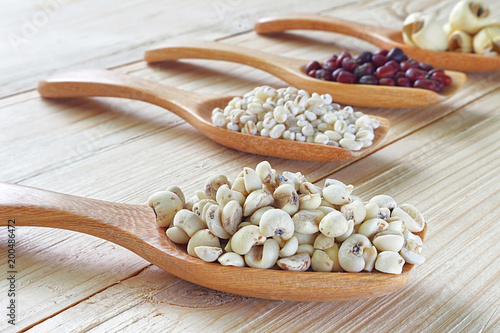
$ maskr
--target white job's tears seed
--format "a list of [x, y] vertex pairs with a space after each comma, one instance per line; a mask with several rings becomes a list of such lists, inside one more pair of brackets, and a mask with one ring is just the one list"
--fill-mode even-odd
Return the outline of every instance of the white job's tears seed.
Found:
[[[330, 94], [309, 93], [304, 90], [291, 87], [277, 89], [267, 86], [259, 86], [240, 97], [235, 97], [223, 109], [219, 107], [213, 110], [211, 119], [215, 126], [247, 134], [303, 142], [307, 142], [340, 147], [350, 150], [357, 150], [370, 146], [374, 137], [373, 132], [379, 125], [378, 121], [358, 111], [355, 112], [351, 106], [341, 108], [339, 104], [334, 103]], [[339, 144], [339, 140], [343, 137], [350, 140]]]
[[[284, 172], [280, 174], [267, 161], [263, 161], [254, 168], [246, 167], [233, 179], [221, 174], [210, 175], [200, 190], [186, 200], [183, 191], [175, 185], [149, 196], [148, 204], [155, 211], [157, 227], [166, 228], [165, 235], [173, 242], [186, 245], [188, 254], [208, 262], [218, 262], [222, 265], [296, 271], [369, 272], [400, 274], [405, 263], [416, 265], [425, 263], [425, 257], [421, 254], [423, 243], [420, 232], [425, 228], [425, 219], [416, 207], [408, 203], [398, 204], [392, 196], [379, 194], [366, 201], [352, 194], [353, 186], [334, 179], [326, 179], [322, 188], [310, 182], [299, 172]], [[285, 130], [282, 134], [284, 138], [292, 137], [306, 139], [301, 133]], [[321, 142], [329, 138], [326, 134], [316, 133], [314, 139]], [[275, 124], [270, 131], [280, 132], [285, 128], [284, 124]], [[260, 91], [260, 96], [279, 92], [275, 90]], [[295, 93], [305, 97], [306, 92], [290, 90], [287, 94]], [[242, 99], [233, 104], [242, 104]], [[319, 98], [315, 95], [307, 98]], [[353, 113], [349, 109], [344, 113]]]

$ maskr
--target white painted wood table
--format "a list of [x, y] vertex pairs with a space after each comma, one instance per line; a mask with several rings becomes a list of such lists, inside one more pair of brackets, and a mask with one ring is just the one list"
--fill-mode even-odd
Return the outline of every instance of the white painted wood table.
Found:
[[[379, 150], [357, 161], [337, 163], [304, 162], [267, 157], [277, 170], [302, 171], [311, 181], [320, 183], [330, 177], [355, 185], [355, 194], [365, 198], [384, 193], [419, 207], [429, 224], [423, 253], [428, 261], [414, 269], [408, 286], [382, 298], [344, 302], [285, 302], [242, 297], [203, 288], [178, 279], [119, 246], [93, 237], [64, 230], [16, 227], [15, 326], [8, 323], [8, 228], [0, 228], [1, 315], [1, 332], [227, 332], [319, 332], [324, 331], [361, 332], [500, 332], [500, 130], [500, 71], [470, 75], [463, 89], [452, 98], [433, 106], [416, 109], [359, 109], [391, 119], [392, 127]], [[83, 68], [107, 68], [197, 92], [241, 94], [259, 85], [285, 86], [283, 82], [259, 70], [233, 63], [195, 60], [149, 66], [141, 60], [144, 50], [175, 40], [214, 40], [305, 59], [321, 59], [344, 48], [354, 53], [375, 47], [362, 41], [332, 33], [299, 31], [270, 36], [258, 36], [251, 30], [255, 19], [285, 12], [319, 13], [397, 28], [408, 13], [419, 10], [434, 13], [443, 21], [454, 1], [315, 1], [313, 5], [303, 1], [186, 0], [182, 1], [44, 0], [39, 2], [9, 1], [0, 12], [0, 162], [0, 181], [27, 185], [71, 194], [117, 202], [144, 203], [151, 193], [178, 184], [189, 195], [202, 186], [208, 175], [219, 173], [234, 175], [244, 166], [254, 166], [266, 157], [233, 151], [210, 141], [172, 113], [141, 102], [104, 98], [55, 101], [42, 100], [35, 89], [38, 81], [54, 73]], [[500, 3], [487, 1], [499, 18]]]

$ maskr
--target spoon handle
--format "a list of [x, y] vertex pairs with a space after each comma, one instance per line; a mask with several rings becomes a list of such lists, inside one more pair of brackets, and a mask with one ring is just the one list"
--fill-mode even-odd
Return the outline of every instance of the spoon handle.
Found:
[[144, 57], [146, 61], [150, 63], [159, 62], [170, 60], [177, 60], [182, 58], [203, 59], [219, 60], [239, 63], [260, 69], [286, 81], [297, 76], [297, 72], [300, 72], [300, 67], [305, 65], [306, 61], [281, 56], [270, 53], [229, 44], [214, 42], [187, 42], [183, 43], [177, 43], [164, 48], [146, 51]]
[[0, 183], [0, 227], [6, 226], [10, 229], [20, 226], [46, 227], [70, 230], [91, 235], [120, 245], [139, 255], [148, 261], [178, 276], [183, 276], [181, 271], [187, 267], [181, 263], [193, 261], [192, 257], [178, 249], [165, 237], [165, 229], [156, 227], [154, 210], [146, 205], [136, 205], [110, 202], [65, 194], [20, 185]]
[[154, 229], [154, 222], [155, 218], [153, 210], [146, 206], [115, 203], [63, 194], [35, 188], [12, 184], [0, 183], [0, 226], [26, 226], [49, 227], [70, 230], [88, 234], [115, 242], [122, 235], [128, 231], [133, 231], [150, 220], [149, 227]]
[[333, 32], [351, 36], [367, 41], [382, 48], [391, 47], [391, 41], [387, 38], [397, 30], [351, 22], [338, 18], [309, 14], [292, 14], [292, 15], [264, 18], [257, 21], [254, 27], [257, 33], [262, 34], [278, 32], [295, 29], [316, 30]]
[[192, 110], [197, 110], [199, 105], [211, 100], [213, 96], [190, 92], [172, 87], [163, 85], [156, 82], [135, 77], [113, 71], [103, 70], [82, 70], [78, 71], [61, 74], [40, 82], [39, 81], [38, 90], [43, 97], [52, 98], [85, 97], [118, 97], [144, 101], [160, 106], [173, 112], [193, 125], [205, 121]]

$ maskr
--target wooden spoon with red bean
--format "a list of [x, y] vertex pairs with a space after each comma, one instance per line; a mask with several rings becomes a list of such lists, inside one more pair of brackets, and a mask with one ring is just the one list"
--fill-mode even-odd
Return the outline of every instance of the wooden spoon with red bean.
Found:
[[465, 82], [467, 76], [461, 72], [446, 71], [447, 75], [452, 78], [452, 83], [438, 93], [426, 89], [360, 84], [350, 84], [334, 82], [312, 78], [305, 73], [305, 68], [309, 61], [286, 57], [261, 51], [238, 46], [214, 42], [186, 42], [184, 43], [176, 43], [160, 49], [150, 50], [145, 53], [145, 60], [150, 63], [160, 62], [185, 58], [221, 60], [239, 63], [254, 67], [270, 73], [297, 88], [322, 94], [330, 93], [336, 103], [369, 107], [376, 107], [397, 108], [427, 106], [440, 102], [457, 92]]

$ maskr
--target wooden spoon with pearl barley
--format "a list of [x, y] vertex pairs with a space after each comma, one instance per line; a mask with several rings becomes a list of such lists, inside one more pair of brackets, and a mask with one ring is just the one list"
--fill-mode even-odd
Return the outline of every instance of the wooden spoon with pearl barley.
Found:
[[445, 71], [452, 79], [452, 83], [439, 93], [425, 89], [361, 84], [348, 84], [322, 80], [310, 77], [305, 73], [304, 68], [310, 60], [296, 59], [238, 46], [215, 42], [186, 42], [184, 43], [175, 43], [164, 48], [147, 51], [145, 55], [145, 60], [150, 63], [187, 58], [221, 60], [239, 63], [258, 68], [271, 74], [300, 89], [304, 89], [311, 93], [316, 92], [321, 94], [330, 93], [336, 103], [369, 107], [400, 108], [426, 106], [441, 102], [458, 91], [466, 80], [466, 75], [459, 72]]
[[287, 30], [301, 29], [302, 30], [317, 30], [333, 32], [351, 36], [364, 40], [381, 48], [388, 49], [396, 47], [401, 48], [406, 55], [421, 62], [427, 62], [438, 68], [468, 72], [486, 72], [500, 70], [500, 57], [496, 56], [484, 56], [479, 54], [444, 51], [444, 52], [426, 50], [410, 46], [403, 42], [402, 31], [397, 29], [392, 29], [352, 22], [337, 18], [311, 14], [293, 14], [284, 16], [270, 17], [261, 19], [256, 22], [254, 28], [257, 33], [262, 34], [281, 32]]
[[369, 116], [379, 120], [380, 124], [379, 128], [374, 131], [375, 137], [371, 146], [355, 151], [327, 145], [294, 141], [244, 134], [215, 126], [211, 120], [212, 110], [216, 107], [224, 108], [234, 96], [219, 95], [219, 96], [201, 94], [178, 89], [143, 79], [116, 72], [105, 70], [81, 70], [55, 76], [40, 82], [37, 89], [42, 96], [48, 98], [89, 97], [95, 96], [108, 97], [120, 97], [148, 102], [169, 110], [184, 119], [204, 135], [220, 144], [233, 149], [255, 154], [302, 160], [325, 161], [337, 161], [353, 159], [366, 154], [375, 149], [386, 134], [389, 128], [389, 121], [384, 117]]
[[[130, 250], [155, 265], [180, 278], [205, 287], [225, 292], [246, 296], [268, 299], [300, 301], [340, 301], [371, 298], [386, 295], [403, 287], [408, 281], [413, 265], [405, 264], [402, 274], [396, 275], [373, 272], [369, 273], [297, 272], [269, 269], [225, 266], [215, 263], [209, 263], [189, 255], [184, 249], [170, 241], [165, 234], [165, 228], [156, 227], [154, 210], [146, 205], [136, 205], [110, 202], [58, 193], [40, 189], [11, 184], [0, 183], [0, 226], [23, 226], [56, 228], [70, 230], [91, 235], [112, 242]], [[426, 228], [419, 235], [424, 238]]]

